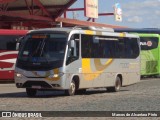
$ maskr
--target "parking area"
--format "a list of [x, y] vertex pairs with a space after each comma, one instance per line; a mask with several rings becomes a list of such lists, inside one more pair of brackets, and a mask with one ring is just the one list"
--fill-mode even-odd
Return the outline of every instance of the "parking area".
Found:
[[159, 90], [160, 83], [160, 79], [156, 78], [149, 79], [148, 77], [148, 79], [144, 79], [142, 80], [138, 83], [130, 86], [124, 87], [122, 88], [120, 92], [113, 93], [111, 92], [106, 92], [106, 89], [103, 88], [99, 89], [89, 89], [85, 94], [81, 95], [69, 96], [65, 96], [63, 91], [39, 91], [37, 96], [34, 98], [28, 98], [25, 92], [25, 89], [17, 89], [13, 83], [9, 84], [0, 84], [0, 111], [4, 111], [4, 110], [8, 111], [12, 110], [17, 111], [67, 111], [160, 111], [160, 106], [159, 108], [160, 100], [159, 102], [160, 96], [160, 88]]

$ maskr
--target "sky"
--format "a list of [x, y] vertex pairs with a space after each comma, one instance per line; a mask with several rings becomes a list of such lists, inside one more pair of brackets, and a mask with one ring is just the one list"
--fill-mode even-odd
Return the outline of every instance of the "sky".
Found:
[[[100, 16], [97, 20], [96, 18], [96, 22], [101, 23], [116, 25], [125, 26], [133, 28], [160, 28], [160, 0], [98, 0], [98, 9], [99, 13], [107, 13], [114, 12], [114, 8], [112, 7], [116, 4], [114, 3], [120, 3], [122, 10], [122, 22], [119, 22], [115, 21], [114, 16]], [[81, 20], [87, 20], [88, 18], [84, 16], [84, 12], [77, 11], [76, 13], [71, 12], [67, 12], [68, 17], [73, 18], [73, 14], [76, 14], [76, 19]], [[83, 8], [84, 6], [84, 0], [77, 0], [77, 2], [72, 5], [71, 8]]]

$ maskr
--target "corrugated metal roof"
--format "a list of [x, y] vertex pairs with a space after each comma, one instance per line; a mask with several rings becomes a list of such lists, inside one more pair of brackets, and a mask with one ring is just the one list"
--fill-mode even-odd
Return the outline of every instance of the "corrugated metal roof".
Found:
[[5, 22], [10, 21], [8, 22], [17, 21], [27, 21], [32, 22], [32, 20], [36, 21], [37, 22], [39, 21], [50, 22], [54, 21], [56, 18], [61, 16], [64, 12], [67, 9], [75, 2], [78, 0], [0, 0], [0, 20], [1, 22]]
[[[27, 2], [24, 1], [26, 0], [16, 0], [14, 1], [9, 3], [7, 9], [8, 13], [10, 11], [25, 13], [26, 15], [26, 13], [31, 14], [29, 13], [29, 9], [32, 10], [33, 8], [33, 13], [37, 12], [36, 13], [36, 15], [42, 15], [41, 13], [42, 11], [44, 15], [48, 15], [45, 13], [47, 12], [52, 15], [53, 16], [59, 16], [60, 11], [64, 11], [65, 8], [67, 8], [75, 2], [77, 0], [27, 0]], [[46, 12], [44, 12], [45, 10]]]

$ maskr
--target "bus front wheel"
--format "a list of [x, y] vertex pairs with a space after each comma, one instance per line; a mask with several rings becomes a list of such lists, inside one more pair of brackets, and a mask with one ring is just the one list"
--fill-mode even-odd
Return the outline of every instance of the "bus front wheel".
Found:
[[76, 89], [76, 85], [74, 80], [73, 79], [70, 85], [70, 88], [67, 90], [65, 90], [65, 94], [69, 96], [71, 96], [75, 95]]
[[26, 92], [28, 97], [35, 97], [37, 92], [37, 90], [35, 89], [30, 88], [26, 88]]
[[120, 91], [121, 86], [122, 84], [121, 85], [121, 80], [119, 76], [116, 77], [115, 86], [113, 87], [107, 87], [107, 91], [110, 92], [116, 92]]

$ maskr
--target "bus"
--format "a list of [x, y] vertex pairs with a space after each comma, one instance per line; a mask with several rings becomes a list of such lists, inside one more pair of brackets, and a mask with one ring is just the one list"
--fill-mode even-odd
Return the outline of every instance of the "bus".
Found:
[[9, 81], [7, 80], [13, 81], [14, 79], [14, 71], [16, 60], [18, 53], [18, 51], [16, 51], [16, 42], [19, 37], [26, 35], [27, 31], [25, 30], [14, 30], [0, 29], [0, 81]]
[[160, 30], [158, 29], [115, 29], [116, 32], [128, 32], [136, 34], [140, 36], [140, 40], [141, 52], [140, 51], [141, 59], [141, 77], [156, 77], [160, 75], [160, 48], [159, 44], [160, 38]]
[[67, 95], [71, 96], [77, 93], [83, 93], [89, 88], [99, 88], [103, 87], [107, 89], [107, 91], [111, 91], [115, 92], [119, 91], [121, 86], [125, 86], [130, 85], [136, 83], [140, 81], [140, 53], [139, 36], [125, 33], [117, 33], [112, 29], [107, 28], [87, 27], [76, 27], [72, 28], [51, 28], [36, 30], [32, 31], [26, 35], [22, 41], [17, 60], [15, 70], [15, 83], [17, 88], [26, 88], [26, 92], [29, 97], [35, 97], [38, 90], [64, 90]]

